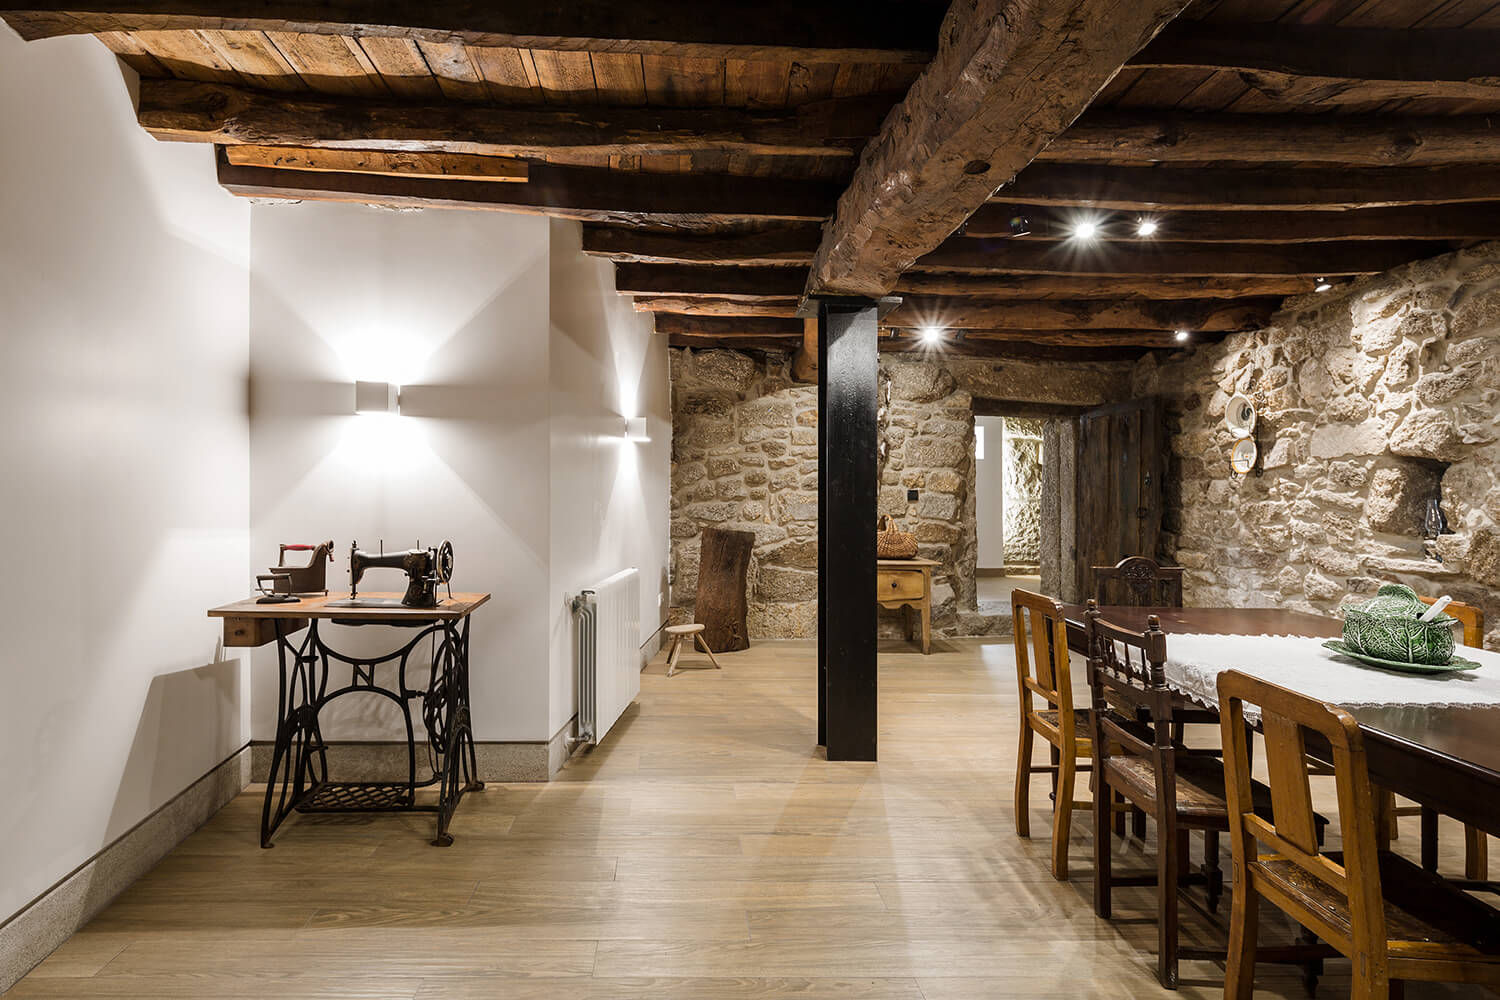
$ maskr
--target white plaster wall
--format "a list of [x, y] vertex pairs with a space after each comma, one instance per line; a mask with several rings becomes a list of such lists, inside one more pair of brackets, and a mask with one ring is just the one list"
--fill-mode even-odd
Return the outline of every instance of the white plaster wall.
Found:
[[[577, 592], [630, 565], [640, 569], [642, 641], [647, 642], [666, 618], [669, 601], [667, 578], [671, 417], [666, 339], [654, 335], [650, 314], [635, 313], [630, 299], [616, 294], [613, 265], [581, 254], [581, 225], [568, 220], [551, 221], [551, 540], [549, 729], [555, 734], [576, 714], [570, 600]], [[649, 443], [624, 442], [621, 437], [623, 417], [647, 417]]]
[[976, 462], [976, 519], [978, 542], [977, 569], [1003, 569], [1006, 564], [1004, 546], [1004, 476], [1003, 443], [1004, 418], [979, 416], [975, 418], [976, 425], [985, 428], [985, 457]]
[[248, 452], [245, 388], [248, 207], [217, 188], [210, 148], [156, 143], [136, 126], [129, 87], [115, 58], [92, 37], [25, 43], [0, 25], [0, 395], [0, 548], [8, 565], [0, 580], [5, 615], [0, 740], [0, 922], [243, 746], [249, 722], [241, 661], [216, 657], [217, 628], [204, 611], [245, 594]]
[[[543, 218], [513, 214], [451, 211], [393, 212], [351, 204], [258, 205], [253, 212], [250, 324], [252, 386], [251, 565], [262, 570], [274, 561], [278, 542], [336, 541], [330, 586], [346, 589], [350, 540], [391, 549], [451, 539], [456, 553], [453, 589], [492, 592], [493, 600], [473, 616], [471, 683], [476, 737], [482, 741], [536, 741], [548, 738], [547, 620], [553, 609], [547, 588], [550, 537], [548, 399], [548, 223]], [[329, 739], [404, 739], [393, 706], [353, 696], [331, 704], [322, 728]], [[276, 701], [274, 651], [256, 650], [254, 737], [272, 739]], [[353, 415], [352, 383], [359, 378], [402, 384], [402, 416]], [[332, 629], [343, 646], [385, 651], [393, 645], [382, 629]], [[361, 588], [399, 590], [406, 584], [398, 570], [374, 570]]]

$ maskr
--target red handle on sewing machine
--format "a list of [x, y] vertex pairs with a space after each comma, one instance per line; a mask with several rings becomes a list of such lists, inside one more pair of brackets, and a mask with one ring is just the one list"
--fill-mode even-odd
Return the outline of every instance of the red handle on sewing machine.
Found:
[[289, 551], [312, 551], [316, 546], [304, 544], [289, 544], [281, 546], [282, 549]]

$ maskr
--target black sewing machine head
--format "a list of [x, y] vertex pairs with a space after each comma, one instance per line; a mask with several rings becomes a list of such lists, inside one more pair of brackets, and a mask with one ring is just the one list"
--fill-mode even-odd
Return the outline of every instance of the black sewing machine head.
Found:
[[382, 552], [370, 553], [359, 549], [357, 541], [352, 544], [350, 569], [351, 579], [350, 601], [358, 600], [357, 587], [367, 568], [401, 568], [408, 576], [407, 590], [401, 601], [402, 606], [421, 608], [432, 608], [438, 605], [436, 589], [438, 584], [450, 583], [453, 569], [453, 545], [445, 540], [439, 547], [425, 549], [419, 548], [389, 553]]

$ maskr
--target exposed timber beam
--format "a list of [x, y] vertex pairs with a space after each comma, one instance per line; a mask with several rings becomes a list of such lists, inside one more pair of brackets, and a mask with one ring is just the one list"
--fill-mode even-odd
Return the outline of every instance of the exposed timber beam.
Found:
[[1116, 330], [1105, 329], [1091, 330], [1037, 330], [1033, 331], [1004, 329], [1000, 330], [966, 330], [964, 343], [1021, 343], [1065, 347], [1107, 347], [1178, 348], [1185, 347], [1194, 340], [1218, 340], [1220, 336], [1195, 334], [1184, 340], [1173, 331], [1155, 331], [1130, 329]]
[[937, 55], [886, 120], [879, 135], [868, 145], [821, 244], [809, 278], [807, 293], [880, 297], [894, 288], [901, 274], [918, 256], [937, 247], [1002, 183], [1010, 179], [1078, 116], [1125, 62], [1188, 4], [1189, 0], [1059, 0], [1019, 3], [1008, 0], [954, 0], [944, 20]]
[[532, 164], [527, 184], [493, 183], [412, 177], [333, 173], [235, 166], [226, 160], [221, 149], [218, 168], [219, 183], [233, 194], [248, 197], [383, 204], [405, 207], [485, 209], [549, 215], [587, 221], [632, 224], [669, 224], [685, 228], [716, 228], [723, 225], [762, 219], [801, 220], [818, 219], [833, 196], [825, 184], [711, 175], [679, 175], [666, 184], [658, 174]]
[[917, 263], [917, 269], [936, 271], [994, 272], [1066, 275], [1254, 276], [1273, 275], [1289, 277], [1336, 276], [1375, 273], [1444, 251], [1430, 242], [1351, 242], [1278, 246], [1160, 243], [1144, 247], [1104, 244], [1082, 247], [1071, 244], [1028, 244], [1022, 241], [955, 237]]
[[[805, 265], [811, 262], [820, 238], [821, 228], [817, 225], [791, 225], [756, 231], [692, 235], [637, 230], [616, 226], [584, 226], [582, 252], [622, 262], [654, 263], [757, 265]], [[668, 183], [659, 175], [648, 175], [654, 188], [669, 192], [679, 181], [679, 175], [673, 175]], [[819, 191], [827, 190], [820, 184], [816, 186]]]
[[615, 269], [616, 290], [623, 294], [674, 296], [711, 296], [724, 299], [760, 300], [798, 298], [805, 283], [805, 269], [793, 267], [756, 267], [661, 265], [618, 263]]
[[1066, 207], [1087, 206], [1123, 210], [1287, 210], [1349, 210], [1367, 208], [1500, 201], [1500, 166], [1321, 169], [1249, 168], [1204, 169], [1097, 166], [1038, 162], [992, 196], [995, 203]]
[[[1349, 240], [1484, 240], [1500, 238], [1500, 202], [1486, 203], [1299, 212], [1187, 211], [1163, 215], [1147, 215], [1157, 226], [1150, 239], [1208, 243], [1254, 243], [1323, 242]], [[1027, 241], [1052, 241], [1071, 238], [1078, 212], [1027, 209], [993, 203], [982, 208], [966, 223], [964, 234], [976, 237], [1009, 237], [1016, 212], [1025, 211], [1031, 223]], [[1137, 232], [1138, 213], [1120, 217], [1089, 216], [1097, 225], [1096, 240], [1147, 243]]]
[[895, 291], [899, 294], [942, 296], [968, 296], [995, 299], [1043, 299], [1047, 298], [1180, 300], [1185, 299], [1229, 299], [1265, 296], [1288, 296], [1314, 291], [1314, 279], [1307, 277], [1270, 275], [1249, 277], [1224, 276], [1196, 277], [1142, 275], [1119, 277], [1084, 274], [1016, 274], [925, 273], [913, 271], [903, 276]]
[[670, 313], [695, 316], [787, 317], [796, 317], [798, 301], [796, 297], [778, 300], [747, 301], [742, 299], [670, 296], [635, 296], [634, 307], [637, 312]]
[[1500, 118], [1486, 115], [1416, 117], [1195, 113], [1136, 113], [1105, 111], [1088, 112], [1037, 156], [1041, 160], [1105, 163], [1137, 163], [1144, 161], [1167, 163], [1314, 163], [1369, 167], [1451, 164], [1492, 164], [1500, 141]]
[[332, 149], [308, 149], [280, 146], [234, 145], [225, 147], [226, 158], [232, 165], [333, 172], [385, 174], [419, 177], [433, 177], [459, 180], [527, 182], [528, 163], [520, 159], [452, 153], [419, 153]]
[[1183, 21], [1171, 25], [1129, 62], [1132, 67], [1234, 72], [1248, 85], [1274, 99], [1300, 104], [1378, 102], [1411, 99], [1495, 100], [1500, 94], [1500, 79], [1495, 54], [1500, 51], [1500, 31], [1477, 28], [1449, 29], [1391, 29], [1281, 24], [1221, 24]]
[[655, 318], [657, 334], [688, 334], [717, 337], [786, 337], [800, 343], [804, 327], [802, 320], [789, 317], [689, 316], [672, 313], [658, 313]]
[[668, 342], [669, 347], [700, 349], [760, 350], [776, 350], [791, 353], [799, 347], [801, 342], [800, 336], [774, 336], [744, 337], [674, 333], [669, 335]]
[[525, 108], [455, 102], [424, 104], [270, 94], [217, 83], [164, 79], [141, 79], [137, 116], [139, 124], [152, 135], [163, 140], [405, 152], [449, 152], [495, 156], [541, 157], [557, 154], [630, 155], [645, 153], [731, 152], [764, 156], [784, 155], [805, 156], [849, 155], [875, 131], [888, 107], [888, 100], [856, 98], [820, 102], [785, 111], [766, 112], [732, 108], [559, 107]]
[[353, 36], [379, 36], [430, 42], [537, 49], [631, 53], [705, 58], [817, 62], [926, 63], [932, 56], [944, 5], [929, 0], [865, 0], [861, 2], [807, 3], [802, 0], [762, 0], [749, 17], [740, 7], [705, 5], [695, 0], [652, 0], [624, 5], [614, 0], [579, 0], [570, 3], [480, 4], [457, 0], [127, 0], [114, 3], [69, 1], [0, 10], [0, 15], [26, 40], [68, 34], [154, 30], [280, 31]]
[[1137, 360], [1149, 351], [1146, 347], [1101, 346], [1089, 347], [1052, 345], [1044, 343], [967, 338], [960, 340], [948, 339], [934, 347], [919, 337], [881, 336], [879, 350], [883, 353], [915, 356], [928, 360], [943, 360], [953, 358], [968, 358], [1059, 361], [1068, 362], [1116, 362]]
[[1186, 300], [1167, 303], [1141, 301], [1083, 300], [993, 301], [978, 299], [909, 297], [883, 319], [883, 325], [895, 328], [912, 329], [929, 326], [951, 329], [984, 330], [1047, 330], [1058, 331], [1115, 330], [1231, 332], [1263, 326], [1278, 306], [1280, 299], [1256, 299], [1240, 302]]

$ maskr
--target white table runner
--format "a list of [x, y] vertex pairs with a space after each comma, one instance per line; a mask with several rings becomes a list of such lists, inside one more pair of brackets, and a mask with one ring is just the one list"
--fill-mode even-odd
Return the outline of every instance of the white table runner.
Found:
[[[1404, 674], [1361, 665], [1322, 647], [1323, 639], [1287, 636], [1172, 634], [1167, 637], [1166, 676], [1169, 684], [1205, 705], [1218, 707], [1217, 675], [1231, 668], [1331, 704], [1347, 707], [1388, 706], [1461, 706], [1500, 705], [1500, 653], [1459, 646], [1457, 654], [1482, 664], [1478, 669], [1440, 674]], [[1247, 704], [1245, 712], [1248, 722], [1258, 720], [1258, 712]]]

